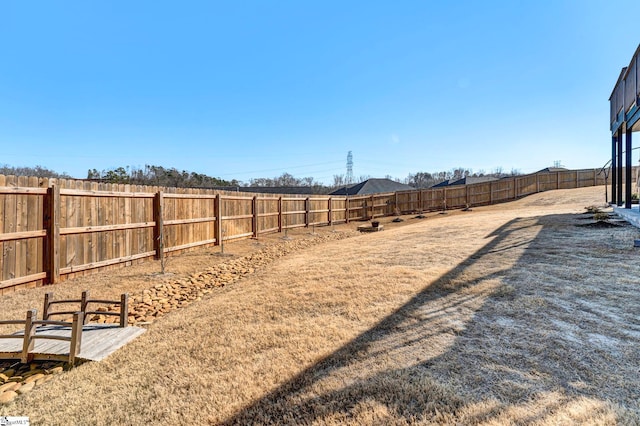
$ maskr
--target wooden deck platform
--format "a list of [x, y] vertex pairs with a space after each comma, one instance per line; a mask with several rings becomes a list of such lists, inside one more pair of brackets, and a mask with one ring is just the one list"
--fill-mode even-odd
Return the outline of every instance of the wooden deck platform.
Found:
[[[80, 350], [75, 359], [90, 361], [100, 361], [146, 331], [143, 327], [120, 327], [116, 325], [96, 324], [88, 324], [83, 326]], [[34, 360], [68, 360], [70, 347], [68, 341], [35, 339], [34, 348], [28, 352]], [[16, 339], [0, 339], [0, 358], [17, 358], [22, 352], [24, 331], [16, 333]], [[41, 334], [71, 337], [72, 327], [57, 326], [36, 327], [35, 335]]]

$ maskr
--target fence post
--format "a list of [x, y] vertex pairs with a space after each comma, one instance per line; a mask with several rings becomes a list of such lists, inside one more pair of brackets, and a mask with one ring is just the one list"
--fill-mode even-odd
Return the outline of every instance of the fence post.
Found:
[[493, 187], [493, 181], [491, 181], [489, 182], [490, 188], [490, 204], [493, 204], [494, 200]]
[[422, 189], [419, 189], [418, 194], [418, 209], [417, 209], [419, 212], [423, 210], [423, 193]]
[[34, 308], [27, 311], [24, 333], [23, 342], [23, 346], [21, 358], [21, 363], [26, 364], [29, 360], [29, 352], [33, 350], [34, 344], [33, 336], [35, 333], [35, 328], [32, 323], [37, 319], [37, 312]]
[[[87, 312], [87, 308], [89, 297], [89, 292], [90, 291], [86, 290], [82, 292], [81, 297], [81, 309], [80, 309], [83, 313]], [[87, 317], [85, 317], [85, 320], [89, 318]]]
[[252, 197], [252, 228], [253, 238], [257, 238], [258, 236], [258, 222], [257, 201], [257, 196]]
[[278, 232], [280, 233], [282, 232], [283, 218], [283, 201], [281, 195], [278, 199]]
[[69, 364], [74, 364], [76, 356], [80, 353], [81, 344], [82, 336], [82, 332], [84, 321], [84, 314], [81, 310], [81, 312], [75, 312], [73, 315], [72, 332], [70, 344], [69, 357]]
[[60, 280], [60, 224], [61, 210], [60, 189], [58, 185], [51, 185], [47, 190], [47, 195], [44, 201], [44, 213], [43, 222], [47, 237], [43, 248], [44, 270], [47, 274], [47, 284], [57, 284]]
[[309, 225], [309, 219], [310, 201], [308, 196], [305, 200], [305, 227], [308, 227]]
[[328, 224], [331, 225], [332, 225], [333, 221], [332, 216], [332, 199], [330, 196], [328, 199]]
[[53, 293], [51, 292], [47, 292], [44, 297], [43, 316], [43, 320], [48, 320], [49, 318], [49, 311], [50, 303], [53, 299]]
[[215, 198], [214, 213], [216, 219], [215, 228], [215, 237], [217, 245], [221, 245], [223, 236], [222, 235], [222, 217], [221, 200], [222, 198], [220, 194], [218, 193]]
[[371, 195], [371, 219], [374, 219], [375, 217], [375, 199], [374, 195]]
[[345, 201], [345, 223], [349, 223], [350, 210], [349, 209], [349, 200], [348, 196], [346, 196]]
[[395, 215], [396, 212], [400, 213], [401, 212], [401, 208], [400, 210], [398, 200], [399, 199], [398, 195], [398, 191], [397, 190], [394, 194], [395, 197], [394, 202], [394, 209], [393, 214]]
[[123, 328], [128, 326], [128, 295], [129, 294], [125, 293], [121, 295], [120, 308], [120, 327], [124, 327]]
[[556, 172], [557, 176], [557, 182], [556, 189], [560, 189], [560, 172]]
[[164, 202], [163, 193], [164, 192], [160, 191], [155, 194], [154, 201], [154, 209], [153, 209], [155, 225], [154, 230], [154, 249], [156, 253], [155, 256], [156, 259], [162, 260], [164, 256], [163, 214], [164, 206]]
[[443, 189], [443, 210], [446, 211], [447, 207], [447, 189], [445, 186]]

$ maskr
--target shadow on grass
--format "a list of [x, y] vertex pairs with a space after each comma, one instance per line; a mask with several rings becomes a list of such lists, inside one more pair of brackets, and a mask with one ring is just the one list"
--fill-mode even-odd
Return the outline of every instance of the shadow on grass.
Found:
[[[525, 404], [551, 392], [557, 392], [562, 397], [547, 401], [514, 420], [525, 423], [541, 421], [573, 399], [582, 396], [608, 400], [612, 396], [604, 389], [599, 389], [598, 384], [609, 375], [616, 376], [613, 364], [607, 369], [607, 351], [589, 351], [597, 360], [585, 359], [572, 348], [553, 340], [554, 334], [536, 317], [550, 310], [543, 297], [535, 298], [528, 287], [521, 289], [515, 281], [515, 295], [503, 297], [503, 289], [494, 283], [505, 280], [513, 270], [531, 267], [554, 241], [558, 222], [570, 221], [567, 214], [512, 220], [491, 233], [489, 242], [449, 272], [438, 279], [385, 319], [333, 353], [243, 409], [222, 424], [226, 425], [263, 423], [286, 424], [337, 423], [425, 422], [474, 424], [494, 418], [510, 407]], [[508, 250], [523, 250], [515, 264], [501, 265], [501, 256]], [[513, 309], [503, 315], [500, 309], [516, 303], [522, 304], [524, 312]], [[467, 273], [480, 263], [487, 272], [481, 276]], [[541, 229], [533, 236], [525, 237], [522, 232], [535, 225]], [[453, 311], [463, 320], [456, 323], [447, 320]], [[633, 397], [633, 383], [640, 383], [637, 376], [626, 391]], [[593, 368], [601, 368], [590, 377], [585, 374]], [[424, 347], [438, 342], [442, 343], [442, 348]], [[388, 369], [388, 365], [402, 365], [401, 369]], [[626, 353], [629, 362], [634, 362], [633, 355]], [[452, 337], [438, 341], [446, 334]], [[563, 316], [556, 321], [568, 321]]]

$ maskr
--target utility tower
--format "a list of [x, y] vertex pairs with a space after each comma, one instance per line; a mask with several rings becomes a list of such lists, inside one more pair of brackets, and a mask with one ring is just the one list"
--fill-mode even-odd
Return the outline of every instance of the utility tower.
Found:
[[347, 168], [346, 179], [345, 177], [346, 184], [352, 184], [353, 182], [353, 158], [352, 151], [349, 151], [347, 157]]

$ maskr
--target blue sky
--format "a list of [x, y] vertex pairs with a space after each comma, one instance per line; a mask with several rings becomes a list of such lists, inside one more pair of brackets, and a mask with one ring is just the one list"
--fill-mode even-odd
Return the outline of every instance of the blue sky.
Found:
[[297, 177], [312, 176], [325, 184], [346, 171], [347, 152], [353, 151], [354, 175], [406, 177], [410, 172], [447, 170], [458, 167], [489, 171], [499, 168], [532, 172], [560, 161], [568, 168], [600, 167], [610, 158], [609, 97], [621, 68], [627, 65], [640, 41], [640, 29], [634, 19], [640, 16], [640, 1], [549, 0], [511, 1], [185, 1], [4, 1], [0, 7], [0, 163], [15, 166], [44, 166], [82, 179], [90, 168], [105, 169], [123, 166], [161, 165], [240, 181], [289, 173]]

